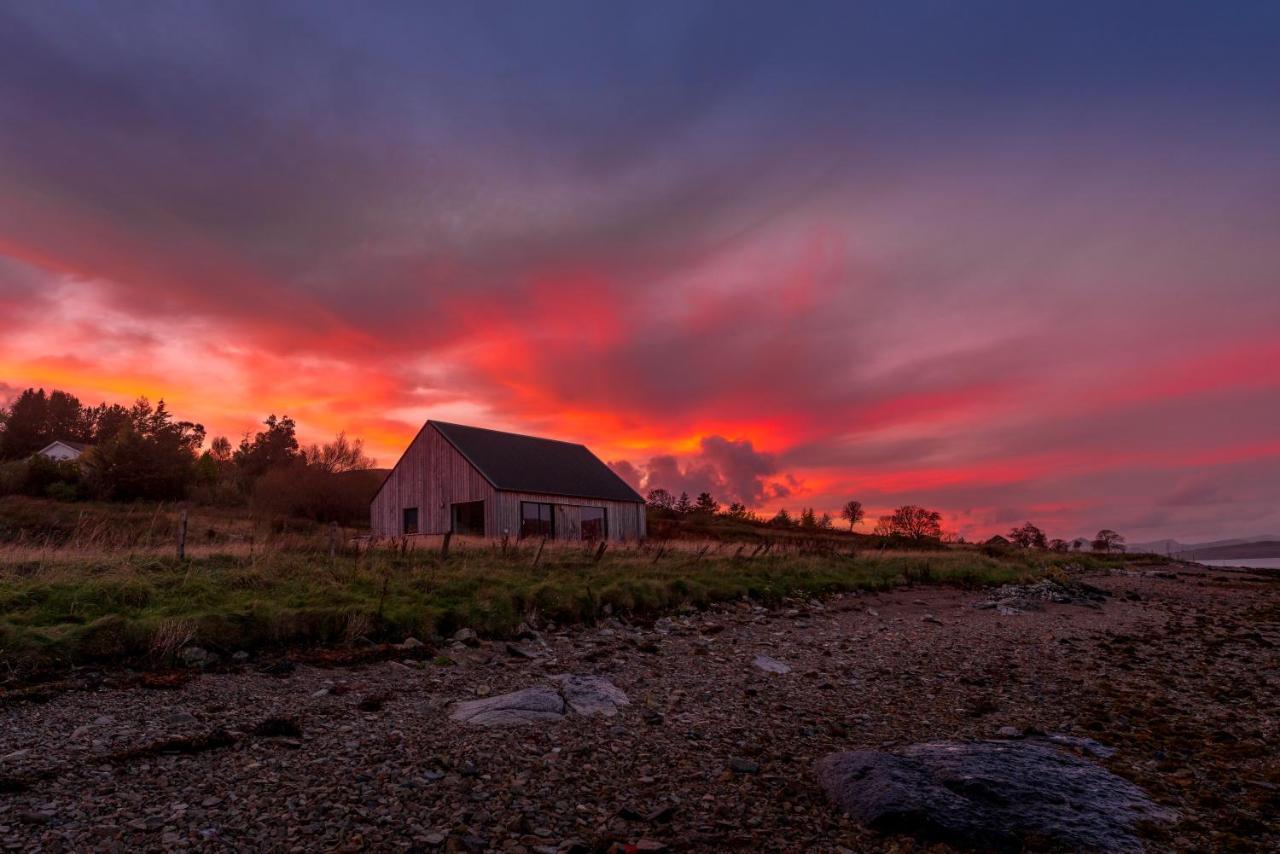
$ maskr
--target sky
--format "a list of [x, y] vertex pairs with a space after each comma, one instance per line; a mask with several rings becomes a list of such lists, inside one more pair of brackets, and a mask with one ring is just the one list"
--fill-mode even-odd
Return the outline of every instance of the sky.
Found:
[[707, 490], [766, 512], [863, 500], [872, 517], [904, 502], [940, 509], [948, 531], [983, 537], [1028, 520], [1065, 539], [1112, 527], [1135, 541], [1280, 534], [1280, 4], [1262, 2], [528, 3], [306, 2], [0, 3], [0, 401], [29, 386], [68, 389], [90, 403], [148, 396], [234, 440], [270, 413], [293, 415], [305, 441], [347, 431], [389, 467], [427, 417], [582, 441], [640, 489]]

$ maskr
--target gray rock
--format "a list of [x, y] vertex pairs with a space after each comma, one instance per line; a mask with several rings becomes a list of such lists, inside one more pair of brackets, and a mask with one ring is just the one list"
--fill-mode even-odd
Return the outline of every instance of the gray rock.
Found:
[[961, 848], [1019, 850], [1030, 844], [1079, 850], [1138, 851], [1143, 847], [1134, 830], [1139, 821], [1173, 821], [1177, 814], [1154, 804], [1141, 789], [1089, 760], [1041, 743], [1022, 741], [987, 741], [970, 743], [952, 742], [916, 744], [890, 752], [866, 750], [828, 755], [816, 763], [815, 772], [826, 792], [843, 810], [870, 827], [889, 833], [903, 833]]
[[1002, 726], [997, 730], [997, 734], [1000, 738], [1015, 739], [1021, 738], [1023, 734], [1021, 729], [1011, 726]]
[[175, 708], [166, 712], [164, 716], [165, 723], [172, 727], [192, 727], [198, 725], [198, 720], [189, 711], [179, 708]]
[[791, 672], [791, 667], [783, 662], [763, 654], [755, 656], [753, 663], [755, 667], [766, 672], [778, 674], [785, 674]]
[[189, 667], [204, 667], [211, 666], [217, 663], [219, 659], [218, 655], [197, 646], [189, 646], [183, 648], [179, 653], [179, 657], [183, 664]]
[[468, 628], [464, 628], [457, 631], [453, 636], [453, 641], [469, 646], [477, 646], [479, 642], [478, 636], [474, 630]]
[[425, 644], [419, 640], [411, 636], [405, 639], [399, 646], [400, 649], [408, 650], [421, 648], [425, 646]]
[[534, 687], [511, 693], [456, 704], [451, 716], [454, 720], [487, 727], [524, 725], [533, 723], [554, 722], [562, 720], [565, 713], [565, 702], [558, 692], [550, 687]]
[[616, 715], [620, 707], [629, 705], [629, 700], [626, 694], [606, 679], [598, 676], [561, 674], [551, 678], [560, 684], [562, 697], [576, 713], [585, 716], [599, 714], [607, 717]]

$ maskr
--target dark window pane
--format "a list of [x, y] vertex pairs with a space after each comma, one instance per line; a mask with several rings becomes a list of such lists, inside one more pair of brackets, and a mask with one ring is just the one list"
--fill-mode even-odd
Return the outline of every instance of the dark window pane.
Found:
[[584, 540], [597, 540], [605, 538], [607, 529], [605, 508], [593, 507], [581, 507], [581, 535]]
[[485, 532], [484, 523], [484, 502], [479, 501], [452, 504], [453, 518], [453, 529], [455, 533], [471, 536], [484, 536]]
[[412, 508], [404, 508], [403, 515], [402, 534], [415, 534], [419, 532], [418, 512], [418, 508], [414, 507]]
[[520, 537], [553, 537], [554, 533], [553, 518], [553, 506], [547, 503], [527, 502], [521, 502], [521, 522]]

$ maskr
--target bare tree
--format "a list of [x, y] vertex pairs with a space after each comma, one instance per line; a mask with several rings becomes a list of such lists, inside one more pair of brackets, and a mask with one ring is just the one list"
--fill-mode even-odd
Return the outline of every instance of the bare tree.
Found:
[[1113, 551], [1124, 551], [1125, 537], [1110, 529], [1102, 529], [1097, 534], [1091, 544], [1094, 552], [1102, 552], [1110, 554]]
[[1043, 531], [1030, 522], [1026, 522], [1022, 526], [1013, 528], [1010, 532], [1009, 537], [1010, 541], [1024, 548], [1047, 548], [1046, 536]]
[[915, 505], [905, 505], [895, 509], [891, 519], [892, 533], [918, 540], [928, 537], [941, 537], [941, 513]]
[[354, 471], [364, 471], [374, 467], [375, 461], [364, 454], [362, 439], [349, 440], [344, 432], [340, 432], [331, 443], [327, 443], [322, 446], [312, 445], [302, 451], [303, 458], [307, 465], [321, 471], [332, 474]]
[[850, 500], [845, 503], [841, 510], [840, 516], [844, 520], [848, 521], [850, 525], [850, 531], [852, 532], [855, 526], [865, 518], [865, 511], [861, 502], [856, 500]]

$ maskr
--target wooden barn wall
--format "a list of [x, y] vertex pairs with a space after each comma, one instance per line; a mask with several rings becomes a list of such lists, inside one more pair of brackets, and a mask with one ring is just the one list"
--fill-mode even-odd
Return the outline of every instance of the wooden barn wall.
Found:
[[420, 432], [396, 466], [371, 504], [371, 524], [374, 535], [395, 536], [401, 534], [403, 508], [417, 507], [419, 512], [419, 533], [442, 534], [451, 528], [451, 504], [481, 500], [485, 501], [486, 531], [497, 530], [497, 504], [493, 487], [435, 428], [428, 425]]
[[507, 530], [514, 539], [520, 532], [520, 501], [532, 501], [556, 505], [555, 531], [558, 539], [578, 539], [580, 535], [580, 506], [606, 507], [607, 537], [614, 540], [641, 540], [646, 534], [644, 504], [636, 502], [621, 502], [529, 493], [499, 492], [433, 427], [427, 426], [417, 436], [393, 470], [371, 504], [371, 523], [373, 534], [380, 536], [400, 536], [404, 508], [417, 507], [419, 512], [419, 533], [442, 534], [451, 528], [451, 504], [481, 500], [485, 502], [485, 536], [498, 539]]
[[580, 507], [587, 506], [606, 508], [607, 538], [614, 540], [630, 540], [643, 539], [646, 533], [644, 505], [637, 502], [623, 502], [531, 493], [499, 492], [497, 496], [498, 506], [498, 524], [491, 535], [500, 536], [503, 530], [509, 531], [513, 537], [518, 535], [520, 528], [520, 502], [531, 502], [555, 504], [555, 530], [557, 539], [573, 540], [580, 539]]

